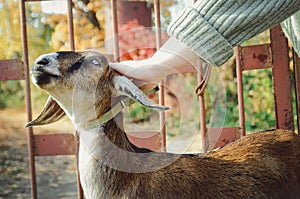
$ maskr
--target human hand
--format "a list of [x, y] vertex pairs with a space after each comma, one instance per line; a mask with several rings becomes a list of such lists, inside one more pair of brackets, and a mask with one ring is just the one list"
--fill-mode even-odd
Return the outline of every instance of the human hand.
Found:
[[174, 73], [195, 72], [197, 63], [200, 60], [198, 56], [177, 40], [173, 38], [170, 38], [152, 57], [144, 60], [136, 61], [125, 61], [118, 63], [110, 63], [111, 67], [120, 73], [126, 76], [136, 79], [142, 80], [148, 82], [158, 82], [162, 79], [169, 74]]
[[142, 90], [144, 91], [151, 90], [157, 86], [160, 81], [159, 75], [160, 76], [163, 74], [157, 74], [152, 68], [151, 70], [152, 65], [147, 61], [149, 60], [144, 60], [136, 61], [130, 60], [128, 61], [116, 62], [108, 64], [112, 67], [112, 68], [123, 75], [127, 76], [130, 79]]
[[132, 79], [138, 84], [142, 82], [157, 83], [162, 79], [168, 74], [164, 74], [164, 71], [163, 66], [159, 67], [159, 64], [155, 64], [150, 58], [148, 59], [136, 61], [132, 60], [119, 62], [113, 62], [109, 64], [112, 68], [123, 75], [127, 76], [127, 77]]
[[141, 85], [141, 83], [151, 83], [156, 85], [163, 79], [168, 75], [173, 73], [177, 73], [196, 72], [199, 67], [197, 68], [200, 60], [198, 56], [191, 51], [185, 46], [180, 42], [173, 38], [170, 38], [152, 57], [144, 60], [136, 61], [124, 61], [120, 62], [110, 63], [110, 65], [113, 69], [126, 76], [133, 79], [133, 80], [137, 85]]

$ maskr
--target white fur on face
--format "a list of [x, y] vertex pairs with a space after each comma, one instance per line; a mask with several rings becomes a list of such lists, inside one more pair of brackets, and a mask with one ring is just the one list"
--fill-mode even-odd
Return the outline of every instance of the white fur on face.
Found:
[[57, 57], [58, 57], [58, 53], [48, 53], [50, 54], [45, 54], [40, 56], [35, 60], [34, 65], [37, 65], [38, 63], [39, 62], [43, 60], [43, 59], [47, 59], [49, 62], [49, 64], [46, 64], [48, 65], [43, 67], [43, 68], [47, 73], [58, 76], [61, 76], [61, 72], [59, 70], [59, 65]]

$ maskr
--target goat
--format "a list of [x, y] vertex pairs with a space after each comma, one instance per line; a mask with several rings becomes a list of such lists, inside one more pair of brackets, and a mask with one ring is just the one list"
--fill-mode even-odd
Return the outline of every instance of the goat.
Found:
[[85, 52], [60, 52], [43, 55], [37, 58], [31, 70], [32, 79], [34, 84], [47, 92], [50, 96], [41, 114], [26, 126], [44, 125], [57, 121], [65, 114], [69, 117], [75, 126], [80, 136], [79, 161], [79, 173], [85, 197], [89, 199], [104, 198], [152, 199], [191, 198], [212, 198], [216, 199], [233, 198], [300, 198], [300, 137], [292, 132], [280, 130], [250, 134], [222, 148], [204, 155], [198, 154], [178, 154], [155, 152], [134, 146], [127, 138], [122, 125], [122, 112], [119, 104], [126, 99], [130, 98], [150, 108], [163, 111], [168, 108], [153, 104], [129, 79], [111, 70], [107, 57], [93, 51]]

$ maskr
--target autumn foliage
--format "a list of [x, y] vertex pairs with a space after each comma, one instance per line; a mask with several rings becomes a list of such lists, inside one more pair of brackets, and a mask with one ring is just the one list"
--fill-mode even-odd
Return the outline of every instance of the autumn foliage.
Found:
[[[150, 57], [155, 53], [156, 49], [156, 37], [155, 32], [152, 28], [148, 28], [143, 26], [138, 23], [138, 20], [134, 19], [134, 20], [129, 21], [125, 24], [119, 26], [119, 35], [120, 59], [121, 61], [126, 60], [138, 60], [145, 59]], [[162, 39], [163, 41], [167, 39], [167, 37], [168, 37], [166, 33], [162, 33]]]

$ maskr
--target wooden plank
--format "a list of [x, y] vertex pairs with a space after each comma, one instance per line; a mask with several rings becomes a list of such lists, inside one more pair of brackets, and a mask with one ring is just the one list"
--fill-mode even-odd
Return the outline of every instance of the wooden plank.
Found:
[[223, 128], [209, 128], [207, 134], [207, 144], [208, 150], [213, 150], [213, 149], [221, 147], [239, 138], [240, 138], [240, 127], [225, 127]]
[[73, 134], [48, 134], [44, 135], [34, 135], [34, 142], [35, 148], [34, 150], [35, 156], [46, 156], [67, 155], [75, 155], [76, 153], [75, 139]]
[[0, 79], [1, 81], [12, 80], [24, 80], [25, 78], [24, 73], [24, 69], [23, 62], [19, 59], [9, 59], [5, 60], [0, 60], [0, 71], [1, 71], [0, 75]]
[[293, 55], [294, 65], [294, 74], [295, 82], [296, 100], [296, 107], [298, 128], [298, 135], [300, 132], [300, 59], [296, 52], [294, 51]]
[[289, 58], [288, 54], [289, 50], [286, 38], [281, 30], [281, 26], [277, 26], [270, 30], [271, 48], [272, 51], [273, 69], [272, 71], [273, 73], [274, 97], [275, 101], [276, 123], [277, 121], [276, 128], [279, 129], [289, 130], [294, 131], [294, 125], [292, 103], [291, 79], [289, 64]]
[[[245, 136], [246, 135], [245, 122], [245, 112], [243, 86], [243, 71], [242, 60], [247, 56], [242, 54], [242, 47], [238, 46], [237, 48], [236, 46], [236, 71], [238, 95], [238, 99], [239, 117], [239, 121], [241, 129], [241, 136]], [[245, 66], [244, 67], [245, 69]]]
[[271, 68], [272, 66], [272, 58], [270, 48], [270, 44], [263, 44], [261, 45], [255, 45], [251, 46], [239, 47], [239, 51], [238, 49], [239, 54], [237, 55], [239, 58], [241, 67], [243, 71], [246, 70], [253, 70], [258, 69]]
[[126, 132], [128, 138], [131, 143], [138, 147], [145, 148], [149, 149], [153, 151], [161, 151], [163, 150], [163, 146], [161, 140], [161, 133], [158, 131], [134, 131], [130, 132]]

